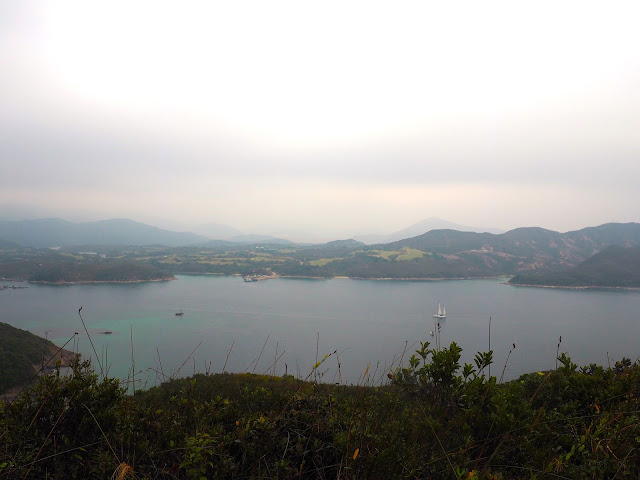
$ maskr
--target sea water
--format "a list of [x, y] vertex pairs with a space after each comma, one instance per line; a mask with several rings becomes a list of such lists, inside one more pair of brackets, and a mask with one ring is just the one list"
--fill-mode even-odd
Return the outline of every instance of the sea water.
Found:
[[[385, 382], [387, 372], [406, 361], [423, 340], [435, 347], [437, 331], [441, 347], [454, 341], [464, 349], [462, 361], [471, 362], [477, 351], [495, 350], [491, 374], [508, 380], [527, 372], [555, 368], [557, 351], [569, 353], [575, 363], [608, 365], [625, 356], [635, 361], [640, 353], [640, 290], [581, 290], [517, 287], [503, 284], [505, 279], [426, 281], [274, 279], [247, 283], [237, 276], [178, 276], [176, 281], [132, 284], [96, 284], [59, 286], [23, 284], [29, 288], [0, 290], [0, 321], [28, 330], [91, 359], [97, 371], [123, 380], [135, 378], [137, 388], [147, 388], [169, 378], [200, 373], [239, 372], [296, 376], [326, 382], [364, 384]], [[447, 315], [438, 328], [433, 317], [439, 302], [446, 307]]]

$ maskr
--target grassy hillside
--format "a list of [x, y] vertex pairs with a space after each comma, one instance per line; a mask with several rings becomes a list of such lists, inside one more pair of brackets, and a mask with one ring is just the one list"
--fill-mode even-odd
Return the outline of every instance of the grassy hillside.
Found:
[[388, 478], [519, 479], [638, 478], [640, 474], [640, 452], [637, 441], [640, 436], [640, 368], [626, 358], [607, 369], [593, 365], [579, 368], [564, 354], [560, 354], [556, 371], [535, 372], [503, 385], [485, 375], [492, 353], [479, 353], [473, 365], [460, 365], [460, 348], [454, 344], [438, 351], [424, 344], [408, 362], [407, 366], [390, 373], [384, 384], [348, 386], [315, 383], [296, 379], [239, 374], [199, 375], [190, 379], [172, 380], [156, 388], [127, 397], [116, 379], [98, 379], [87, 362], [75, 362], [73, 376], [44, 376], [33, 389], [10, 404], [0, 405], [0, 478], [138, 478], [161, 479], [248, 478], [379, 479]]

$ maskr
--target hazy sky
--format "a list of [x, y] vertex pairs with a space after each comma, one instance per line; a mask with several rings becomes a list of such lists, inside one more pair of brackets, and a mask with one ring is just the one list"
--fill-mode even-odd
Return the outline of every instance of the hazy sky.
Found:
[[392, 232], [432, 215], [462, 224], [501, 228], [538, 226], [565, 231], [613, 221], [640, 221], [640, 2], [490, 2], [258, 1], [254, 2], [32, 1], [0, 0], [0, 216], [57, 216], [73, 220], [125, 217], [162, 226], [190, 226], [210, 222], [229, 224], [246, 232], [275, 233], [297, 230], [334, 236]]

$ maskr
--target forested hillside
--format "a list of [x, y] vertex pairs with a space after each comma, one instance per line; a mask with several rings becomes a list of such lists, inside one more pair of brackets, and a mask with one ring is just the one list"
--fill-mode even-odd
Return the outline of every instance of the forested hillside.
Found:
[[[55, 282], [104, 281], [142, 281], [168, 279], [177, 274], [221, 274], [314, 277], [330, 278], [337, 276], [372, 279], [412, 279], [469, 278], [508, 276], [533, 273], [540, 278], [547, 274], [560, 275], [610, 246], [640, 246], [640, 224], [609, 224], [567, 233], [561, 233], [539, 228], [520, 228], [499, 235], [448, 230], [433, 230], [419, 236], [388, 244], [368, 245], [352, 240], [340, 240], [317, 245], [305, 245], [270, 243], [241, 243], [225, 241], [213, 241], [195, 246], [132, 245], [124, 246], [98, 244], [47, 249], [4, 247], [0, 244], [0, 277], [18, 280]], [[632, 285], [633, 281], [620, 281], [628, 275], [611, 269], [624, 268], [623, 263], [609, 263], [598, 281], [605, 281], [612, 286]], [[579, 282], [587, 273], [583, 272], [564, 281]]]
[[16, 328], [0, 321], [0, 395], [14, 388], [34, 379], [37, 372], [46, 367], [53, 368], [58, 360], [67, 365], [71, 357], [71, 352], [61, 350], [51, 342], [27, 331]]
[[579, 286], [594, 287], [613, 287], [640, 288], [640, 247], [627, 247], [611, 246], [593, 256], [575, 267], [555, 272], [547, 272], [525, 273], [515, 276], [509, 282], [513, 284], [530, 285], [560, 286], [573, 287]]

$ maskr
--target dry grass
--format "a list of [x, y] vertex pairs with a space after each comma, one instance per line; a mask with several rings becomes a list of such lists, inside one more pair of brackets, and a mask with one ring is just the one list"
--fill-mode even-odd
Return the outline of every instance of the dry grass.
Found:
[[309, 264], [313, 266], [324, 266], [331, 262], [339, 260], [343, 260], [343, 257], [337, 257], [335, 258], [323, 258], [315, 260], [309, 261]]
[[401, 254], [397, 256], [396, 261], [408, 261], [423, 257], [427, 254], [420, 250], [407, 247], [404, 247]]

